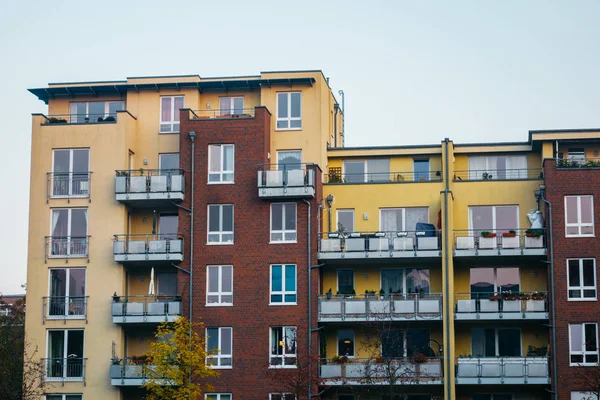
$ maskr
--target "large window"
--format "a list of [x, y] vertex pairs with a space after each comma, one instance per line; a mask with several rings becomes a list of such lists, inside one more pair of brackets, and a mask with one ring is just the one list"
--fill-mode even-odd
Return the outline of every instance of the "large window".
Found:
[[75, 208], [71, 209], [53, 209], [51, 216], [51, 227], [50, 256], [61, 257], [69, 256], [70, 257], [82, 257], [87, 255], [87, 209], [83, 208]]
[[528, 178], [527, 163], [527, 159], [525, 155], [519, 155], [515, 156], [469, 156], [469, 180], [487, 180], [524, 179]]
[[48, 344], [47, 353], [46, 380], [62, 380], [66, 378], [79, 378], [83, 379], [83, 369], [84, 357], [83, 353], [84, 345], [84, 330], [49, 330], [47, 341]]
[[337, 209], [337, 230], [341, 232], [354, 232], [354, 209]]
[[216, 265], [207, 267], [207, 298], [206, 305], [211, 306], [232, 305], [233, 301], [233, 266], [229, 265]]
[[342, 356], [355, 357], [355, 342], [354, 331], [351, 329], [341, 329], [337, 331], [337, 339], [338, 343], [337, 354]]
[[164, 153], [159, 155], [159, 167], [161, 175], [178, 174], [180, 166], [180, 160], [179, 153]]
[[209, 165], [208, 182], [211, 183], [234, 183], [234, 144], [222, 144], [220, 145], [209, 145], [208, 161]]
[[571, 391], [570, 400], [599, 400], [598, 396], [592, 392]]
[[233, 205], [229, 204], [230, 205], [208, 205], [208, 244], [233, 244], [234, 236], [233, 231], [234, 227], [233, 218]]
[[337, 283], [338, 287], [337, 290], [339, 294], [353, 294], [354, 290], [354, 271], [349, 269], [341, 269], [337, 271]]
[[597, 323], [581, 323], [577, 324], [569, 324], [570, 362], [571, 365], [597, 365], [599, 360], [598, 343]]
[[429, 159], [415, 159], [413, 162], [413, 167], [414, 181], [430, 181], [430, 166]]
[[220, 116], [226, 116], [234, 114], [243, 114], [244, 104], [244, 97], [220, 97], [219, 100]]
[[158, 222], [158, 232], [160, 240], [173, 240], [177, 239], [178, 235], [178, 214], [160, 214]]
[[89, 149], [55, 149], [53, 153], [52, 195], [52, 197], [89, 197]]
[[283, 368], [288, 367], [296, 367], [297, 341], [297, 331], [296, 327], [286, 326], [280, 327], [271, 327], [270, 332], [270, 363], [271, 367], [278, 367]]
[[596, 282], [595, 259], [567, 259], [568, 277], [568, 296], [569, 300], [596, 300]]
[[426, 207], [413, 207], [411, 208], [384, 208], [380, 209], [380, 230], [388, 232], [411, 231], [415, 231], [417, 223], [429, 223], [429, 209]]
[[565, 207], [566, 237], [578, 237], [592, 236], [594, 235], [593, 206], [593, 196], [589, 195], [584, 195], [580, 196], [565, 196]]
[[430, 278], [429, 269], [415, 269], [411, 268], [399, 269], [390, 269], [381, 269], [381, 288], [387, 293], [398, 293], [407, 294], [411, 293], [428, 294], [430, 291]]
[[410, 357], [417, 353], [421, 353], [428, 354], [430, 334], [428, 329], [389, 329], [381, 333], [381, 340], [382, 357], [389, 358]]
[[281, 265], [271, 265], [270, 296], [270, 304], [296, 304], [297, 298], [297, 286], [296, 265]]
[[297, 205], [296, 203], [273, 203], [271, 206], [271, 223], [270, 242], [282, 242], [295, 243], [297, 239], [296, 213]]
[[485, 298], [489, 295], [495, 293], [505, 292], [520, 293], [520, 269], [512, 267], [503, 267], [501, 268], [470, 268], [470, 289], [473, 298]]
[[283, 169], [290, 170], [301, 169], [301, 163], [302, 157], [301, 150], [291, 150], [287, 151], [277, 151], [277, 161], [278, 169], [282, 170]]
[[285, 130], [302, 129], [302, 105], [301, 92], [283, 92], [277, 94], [277, 130]]
[[469, 222], [470, 228], [475, 236], [479, 235], [483, 231], [487, 231], [500, 233], [507, 232], [510, 230], [515, 230], [519, 228], [519, 207], [515, 205], [508, 206], [473, 206], [469, 207]]
[[521, 357], [521, 333], [520, 329], [514, 328], [500, 328], [496, 329], [490, 328], [471, 328], [471, 354], [476, 357], [494, 357], [498, 356], [505, 357]]
[[157, 283], [157, 289], [156, 293], [160, 296], [176, 296], [179, 294], [177, 288], [177, 272], [157, 272]]
[[184, 96], [171, 96], [167, 97], [160, 97], [160, 133], [178, 133], [180, 126], [180, 109], [184, 107]]
[[50, 269], [50, 295], [47, 313], [48, 318], [82, 318], [86, 315], [85, 302], [85, 269], [81, 268], [72, 268], [62, 269]]
[[369, 159], [367, 160], [345, 160], [343, 163], [344, 182], [349, 183], [380, 182], [389, 182], [392, 177], [390, 174], [390, 159]]
[[117, 116], [117, 111], [121, 111], [124, 110], [124, 101], [102, 101], [100, 102], [74, 102], [70, 104], [70, 122], [73, 123], [100, 122], [105, 121], [108, 117], [112, 117], [115, 121]]
[[207, 350], [210, 355], [206, 358], [207, 365], [208, 365], [214, 368], [232, 368], [232, 327], [215, 327], [206, 329], [207, 342]]

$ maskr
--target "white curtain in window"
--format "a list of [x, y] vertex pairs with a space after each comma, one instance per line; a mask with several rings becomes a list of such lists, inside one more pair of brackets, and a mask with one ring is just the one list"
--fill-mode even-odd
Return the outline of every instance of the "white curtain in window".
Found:
[[469, 157], [469, 180], [481, 179], [483, 173], [487, 171], [487, 163], [486, 161], [487, 157], [483, 156], [478, 156], [474, 157]]
[[423, 223], [429, 223], [428, 216], [428, 208], [413, 208], [406, 208], [406, 215], [405, 230], [412, 231], [416, 230], [416, 223], [420, 222]]
[[381, 227], [382, 231], [387, 231], [392, 232], [403, 231], [402, 220], [402, 209], [389, 209], [387, 210], [381, 210]]
[[52, 235], [54, 236], [58, 236], [57, 227], [58, 222], [60, 213], [61, 210], [54, 210], [52, 214]]
[[506, 156], [506, 179], [523, 179], [527, 178], [527, 161], [526, 156]]

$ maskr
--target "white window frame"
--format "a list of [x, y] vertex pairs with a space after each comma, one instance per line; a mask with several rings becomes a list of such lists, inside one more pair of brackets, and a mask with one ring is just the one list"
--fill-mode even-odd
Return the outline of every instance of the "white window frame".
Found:
[[[277, 92], [276, 105], [277, 105], [276, 116], [276, 122], [275, 126], [277, 131], [296, 130], [302, 130], [302, 115], [303, 111], [302, 102], [302, 91], [290, 91], [288, 92]], [[291, 100], [292, 94], [296, 93], [300, 94], [300, 117], [291, 117], [292, 102]], [[279, 96], [284, 95], [288, 96], [287, 107], [287, 117], [283, 118], [279, 118]], [[279, 128], [276, 123], [280, 121], [286, 121], [288, 128]], [[300, 127], [290, 127], [292, 121], [300, 121]]]
[[[70, 102], [69, 104], [70, 122], [73, 123], [72, 119], [73, 114], [75, 116], [81, 115], [80, 114], [72, 112], [72, 104], [80, 104], [84, 103], [86, 105], [86, 109], [85, 118], [89, 118], [89, 107], [90, 103], [104, 103], [104, 118], [110, 116], [110, 103], [123, 103], [123, 110], [125, 110], [125, 102], [122, 100], [114, 100], [110, 101], [90, 101]], [[78, 121], [76, 117], [76, 121], [74, 123], [83, 123], [86, 121]], [[96, 122], [95, 120], [91, 122]]]
[[[297, 219], [297, 203], [293, 202], [287, 202], [285, 203], [271, 203], [270, 210], [270, 244], [278, 244], [293, 243], [297, 243], [298, 232]], [[281, 216], [282, 226], [282, 230], [273, 230], [273, 205], [282, 205], [281, 209], [282, 211]], [[290, 205], [291, 203], [294, 207], [294, 221], [295, 229], [291, 230], [285, 229], [286, 205]], [[286, 240], [286, 234], [295, 234], [295, 239], [291, 240]], [[274, 234], [282, 234], [282, 240], [274, 240], [273, 237]]]
[[207, 400], [208, 400], [208, 396], [216, 396], [216, 400], [232, 400], [232, 394], [230, 393], [207, 393], [204, 395], [204, 399]]
[[[235, 144], [209, 144], [208, 147], [208, 171], [207, 184], [233, 184], [235, 179]], [[215, 148], [219, 147], [220, 154], [220, 158], [221, 162], [219, 167], [220, 169], [216, 171], [211, 171], [212, 159], [212, 155], [211, 148]], [[232, 147], [233, 169], [229, 170], [224, 169], [224, 151], [226, 147]], [[231, 174], [233, 178], [230, 180], [225, 180], [224, 176], [227, 174]], [[216, 181], [211, 181], [210, 178], [212, 176], [218, 176], [220, 180]]]
[[296, 396], [292, 393], [287, 392], [283, 393], [269, 393], [269, 400], [297, 400]]
[[[175, 119], [175, 112], [180, 110], [175, 110], [175, 98], [182, 98], [183, 104], [185, 104], [185, 96], [161, 96], [159, 99], [160, 104], [159, 125], [159, 133], [164, 134], [175, 133], [179, 133], [180, 129], [180, 121]], [[163, 109], [163, 99], [170, 98], [171, 100], [171, 119], [167, 121], [162, 121]], [[170, 130], [163, 130], [161, 125], [170, 125]], [[175, 130], [175, 125], [178, 125], [177, 130]]]
[[[369, 158], [367, 159], [357, 159], [359, 160], [351, 159], [343, 160], [342, 165], [342, 177], [345, 183], [388, 183], [395, 180], [398, 181], [403, 180], [400, 173], [392, 172], [391, 168], [391, 164], [389, 165], [390, 169], [387, 173], [389, 175], [389, 179], [373, 180], [372, 174], [383, 174], [385, 173], [373, 172], [369, 172], [369, 161], [387, 160], [388, 164], [390, 163], [390, 158]], [[346, 175], [347, 174], [346, 167], [346, 163], [363, 164], [363, 177], [361, 181], [351, 182], [347, 182]]]
[[[233, 351], [233, 327], [207, 327], [205, 331], [206, 343], [206, 351], [209, 352], [208, 345], [208, 329], [218, 329], [218, 351], [216, 354], [207, 356], [205, 362], [208, 367], [214, 369], [233, 369], [233, 359], [232, 355]], [[227, 329], [231, 331], [231, 341], [230, 346], [231, 350], [231, 354], [221, 354], [222, 342], [222, 331]], [[221, 365], [221, 359], [231, 359], [231, 365]], [[212, 360], [216, 362], [215, 364], [210, 364], [209, 361]]]
[[[170, 156], [177, 155], [180, 161], [180, 153], [178, 152], [172, 152], [170, 153], [159, 153], [159, 171], [163, 172], [163, 166], [162, 168], [163, 160], [163, 156]], [[165, 172], [169, 172], [173, 171], [173, 169], [164, 169]], [[179, 167], [176, 168], [179, 169]]]
[[[278, 369], [293, 369], [297, 368], [296, 361], [297, 361], [298, 341], [297, 339], [298, 335], [296, 326], [272, 326], [269, 330], [269, 368]], [[285, 338], [286, 343], [288, 338], [285, 332], [289, 329], [293, 329], [295, 333], [293, 334], [295, 335], [292, 340], [295, 341], [294, 345], [295, 353], [287, 353], [285, 342], [282, 346], [282, 354], [273, 354], [272, 350], [274, 345], [272, 341], [273, 337], [272, 330], [282, 328], [282, 338]], [[281, 359], [281, 365], [273, 365], [270, 360], [274, 358]], [[292, 359], [295, 361], [293, 365], [285, 365], [286, 359]]]
[[[595, 258], [569, 258], [566, 260], [567, 276], [567, 297], [568, 301], [597, 301], [597, 287], [596, 262]], [[592, 260], [594, 269], [594, 286], [585, 286], [583, 283], [583, 264], [584, 260]], [[569, 267], [569, 261], [578, 261], [579, 267], [579, 273], [581, 285], [579, 286], [571, 286], [570, 280]], [[584, 297], [584, 290], [594, 290], [596, 296], [592, 297]], [[570, 297], [570, 291], [575, 290], [581, 291], [580, 292], [581, 297]]]
[[[241, 99], [242, 101], [242, 112], [243, 114], [244, 104], [244, 96], [220, 96], [219, 99], [219, 115], [222, 116], [229, 116], [235, 114], [234, 100], [237, 99]], [[221, 107], [221, 100], [223, 99], [230, 99], [230, 107], [229, 109]]]
[[[565, 222], [565, 237], [595, 237], [594, 214], [594, 195], [570, 195], [568, 196], [564, 196]], [[592, 219], [591, 223], [585, 223], [581, 222], [581, 209], [582, 211], [581, 201], [582, 197], [590, 197], [591, 201], [591, 213]], [[567, 223], [567, 198], [577, 198], [577, 218], [578, 222], [574, 223]], [[589, 227], [592, 227], [592, 234], [582, 234], [580, 230], [584, 227]], [[568, 234], [568, 227], [577, 227], [579, 234]]]
[[[89, 221], [88, 208], [73, 207], [75, 208], [54, 208], [50, 209], [50, 231], [49, 236], [53, 238], [57, 238], [53, 233], [53, 229], [52, 225], [53, 217], [55, 211], [68, 210], [67, 236], [62, 237], [67, 239], [67, 250], [66, 254], [62, 254], [52, 255], [52, 247], [53, 243], [51, 241], [50, 245], [48, 257], [51, 258], [86, 258], [89, 251], [88, 234], [89, 236]], [[86, 232], [84, 237], [85, 241], [85, 254], [71, 254], [71, 242], [73, 238], [72, 233], [72, 210], [85, 210], [86, 220]], [[81, 238], [83, 237], [77, 236], [75, 238]]]
[[[52, 150], [52, 174], [53, 178], [51, 181], [52, 186], [50, 190], [50, 197], [55, 198], [76, 198], [86, 198], [90, 197], [90, 148], [69, 148], [59, 149], [57, 148]], [[87, 173], [83, 172], [79, 172], [75, 173], [73, 170], [73, 159], [74, 151], [82, 151], [86, 150], [88, 154], [87, 177], [87, 193], [78, 195], [72, 193], [73, 189], [72, 184], [74, 178], [74, 174], [79, 175], [83, 175]], [[61, 174], [68, 174], [68, 194], [64, 195], [54, 195], [54, 183], [56, 178], [55, 165], [55, 155], [57, 151], [69, 151], [69, 171]], [[81, 181], [82, 184], [85, 181]]]
[[[298, 289], [297, 268], [297, 264], [270, 264], [270, 284], [269, 305], [297, 305]], [[273, 291], [273, 266], [280, 266], [282, 269], [282, 291]], [[286, 275], [286, 266], [294, 266], [295, 291], [286, 291], [285, 287]], [[270, 299], [272, 295], [282, 295], [282, 302], [274, 302]], [[292, 302], [286, 302], [285, 297], [287, 295], [293, 295], [296, 297], [296, 301]]]
[[79, 331], [83, 332], [83, 338], [82, 353], [80, 357], [76, 357], [83, 359], [82, 373], [80, 377], [73, 377], [69, 378], [65, 376], [66, 374], [67, 368], [63, 367], [63, 376], [59, 377], [47, 377], [48, 372], [47, 369], [44, 375], [43, 380], [48, 381], [62, 381], [66, 380], [71, 381], [83, 381], [85, 376], [85, 350], [86, 344], [85, 333], [85, 329], [48, 329], [46, 332], [46, 359], [51, 359], [49, 354], [50, 350], [50, 332], [56, 331], [63, 332], [63, 355], [62, 359], [68, 359], [68, 336], [69, 336], [68, 332], [75, 331]]
[[[569, 366], [597, 366], [600, 361], [600, 357], [599, 350], [593, 351], [589, 351], [585, 350], [585, 325], [594, 325], [596, 333], [596, 343], [598, 348], [598, 323], [585, 323], [569, 323]], [[574, 351], [571, 349], [572, 343], [572, 339], [571, 326], [581, 325], [581, 333], [582, 335], [581, 342], [584, 349], [580, 351]], [[583, 358], [583, 363], [575, 363], [571, 362], [571, 356], [580, 354]], [[596, 355], [598, 361], [591, 363], [586, 363], [585, 360], [587, 355]]]
[[[59, 267], [55, 268], [48, 268], [48, 295], [49, 299], [52, 295], [52, 287], [51, 272], [54, 270], [66, 270], [66, 280], [64, 301], [65, 305], [65, 314], [61, 315], [50, 315], [50, 309], [45, 311], [45, 315], [46, 319], [86, 319], [86, 310], [84, 306], [84, 314], [76, 314], [72, 315], [68, 314], [69, 309], [68, 305], [70, 304], [70, 298], [74, 297], [77, 298], [83, 297], [85, 303], [87, 295], [87, 268], [76, 267], [74, 268], [64, 268]], [[85, 294], [82, 296], [69, 296], [70, 288], [70, 275], [72, 270], [80, 270], [80, 269], [84, 271], [84, 286]]]
[[469, 222], [469, 231], [471, 232], [474, 230], [473, 225], [473, 218], [472, 214], [473, 208], [482, 207], [492, 207], [492, 221], [493, 227], [486, 228], [491, 232], [496, 232], [498, 228], [497, 227], [497, 208], [504, 208], [515, 207], [516, 209], [517, 222], [517, 226], [511, 229], [518, 231], [520, 226], [520, 217], [519, 219], [520, 211], [520, 205], [512, 205], [484, 205], [470, 206], [468, 207], [469, 215], [468, 214]]
[[352, 212], [352, 216], [353, 222], [352, 230], [347, 230], [346, 233], [355, 232], [356, 226], [355, 227], [356, 223], [355, 209], [343, 208], [341, 209], [336, 209], [336, 223], [335, 227], [336, 227], [335, 231], [337, 231], [339, 226], [339, 215], [340, 211], [343, 212]]
[[406, 215], [407, 210], [414, 209], [427, 209], [427, 223], [429, 223], [430, 218], [430, 211], [428, 205], [423, 207], [406, 207], [402, 208], [398, 207], [387, 207], [379, 208], [379, 230], [383, 232], [382, 221], [383, 223], [382, 212], [385, 211], [394, 211], [401, 210], [402, 214], [402, 227], [401, 232], [407, 232], [406, 225], [407, 220]]
[[80, 393], [63, 393], [65, 394], [57, 393], [48, 393], [44, 395], [44, 400], [49, 399], [49, 396], [61, 396], [61, 398], [62, 400], [66, 400], [66, 396], [80, 396], [80, 400], [83, 399], [83, 395]]
[[[223, 306], [233, 306], [233, 265], [207, 265], [206, 282], [206, 307]], [[231, 268], [231, 292], [227, 292], [222, 290], [223, 284], [223, 268], [226, 267]], [[208, 272], [212, 269], [217, 269], [219, 291], [215, 292], [209, 292], [210, 273]], [[209, 302], [208, 299], [209, 296], [218, 296], [219, 302]], [[231, 296], [232, 302], [224, 302], [222, 299], [223, 296]]]
[[598, 400], [598, 398], [595, 393], [591, 392], [583, 391], [571, 391], [570, 394], [570, 400]]
[[[234, 209], [233, 204], [209, 204], [207, 207], [207, 245], [234, 245], [234, 231], [235, 227], [234, 216], [235, 212]], [[223, 231], [223, 212], [224, 206], [231, 206], [232, 211], [233, 231]], [[210, 207], [219, 207], [219, 231], [210, 231]], [[223, 235], [227, 234], [232, 234], [232, 241], [223, 241]], [[210, 241], [210, 235], [217, 235], [218, 233], [220, 240], [218, 241]]]

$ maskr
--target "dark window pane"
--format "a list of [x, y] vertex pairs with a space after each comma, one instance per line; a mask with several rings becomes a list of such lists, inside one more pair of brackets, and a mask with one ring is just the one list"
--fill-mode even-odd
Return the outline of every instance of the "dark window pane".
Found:
[[583, 297], [586, 298], [595, 298], [596, 296], [596, 290], [594, 289], [585, 289], [583, 292]]
[[594, 351], [598, 350], [597, 345], [596, 329], [596, 325], [594, 324], [586, 324], [584, 325], [585, 333], [585, 350], [588, 351]]
[[279, 93], [278, 96], [278, 118], [284, 118], [288, 117], [288, 94], [286, 93]]
[[568, 263], [569, 285], [570, 286], [579, 286], [581, 285], [580, 281], [579, 270], [579, 260], [569, 260]]
[[594, 277], [595, 273], [594, 272], [594, 261], [592, 260], [583, 260], [583, 285], [586, 286], [594, 286], [596, 285]]
[[283, 215], [282, 217], [283, 204], [272, 204], [272, 214], [271, 229], [274, 230], [282, 230], [282, 221]]
[[354, 274], [352, 270], [338, 270], [338, 291], [342, 294], [352, 294], [354, 287]]
[[338, 330], [338, 355], [354, 356], [354, 334], [352, 330], [346, 329]]
[[391, 329], [383, 333], [381, 341], [382, 343], [382, 356], [386, 358], [398, 358], [404, 356], [404, 332], [400, 330]]
[[428, 329], [409, 329], [407, 332], [407, 354], [409, 357], [416, 353], [428, 354], [429, 344], [429, 340], [430, 338]]
[[233, 205], [224, 205], [223, 208], [223, 230], [226, 231], [233, 231]]
[[520, 330], [516, 329], [502, 329], [498, 331], [498, 356], [521, 356], [521, 340]]
[[220, 207], [218, 206], [209, 206], [209, 231], [215, 232], [220, 230]]

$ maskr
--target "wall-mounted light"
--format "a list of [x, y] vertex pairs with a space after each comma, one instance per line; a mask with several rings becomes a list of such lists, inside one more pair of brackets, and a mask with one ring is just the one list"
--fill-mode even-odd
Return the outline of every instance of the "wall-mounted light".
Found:
[[148, 159], [143, 159], [143, 163], [144, 165], [148, 165]]
[[334, 198], [332, 194], [329, 194], [326, 199], [329, 209], [330, 207], [331, 209], [332, 205]]

